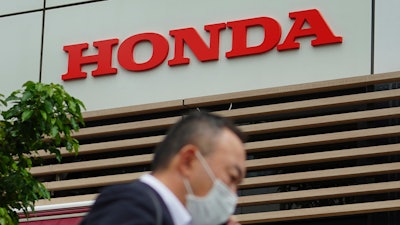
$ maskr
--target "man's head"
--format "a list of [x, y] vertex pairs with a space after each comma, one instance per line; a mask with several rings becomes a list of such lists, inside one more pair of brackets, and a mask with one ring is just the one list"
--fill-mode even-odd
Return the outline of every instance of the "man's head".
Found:
[[228, 120], [212, 114], [203, 112], [194, 112], [185, 117], [171, 128], [164, 139], [156, 149], [153, 164], [153, 175], [168, 187], [188, 210], [192, 217], [192, 224], [220, 224], [226, 221], [234, 211], [237, 198], [236, 193], [238, 185], [242, 180], [245, 174], [245, 159], [246, 159], [242, 133]]
[[165, 138], [158, 146], [155, 151], [155, 156], [153, 162], [153, 170], [154, 174], [158, 174], [168, 171], [178, 174], [179, 179], [188, 179], [195, 195], [204, 196], [211, 188], [213, 181], [208, 174], [196, 155], [199, 153], [203, 156], [215, 177], [222, 181], [234, 192], [244, 176], [245, 172], [245, 152], [243, 142], [244, 137], [240, 131], [231, 121], [216, 115], [204, 112], [193, 112], [171, 127]]
[[155, 171], [165, 169], [168, 165], [170, 161], [181, 149], [184, 145], [192, 144], [200, 148], [201, 153], [205, 156], [213, 151], [213, 145], [214, 145], [218, 135], [225, 129], [226, 129], [234, 133], [237, 137], [243, 141], [244, 137], [240, 130], [230, 121], [226, 119], [210, 113], [195, 111], [185, 117], [180, 121], [170, 128], [165, 138], [158, 146], [155, 151], [155, 156], [153, 162], [153, 170]]

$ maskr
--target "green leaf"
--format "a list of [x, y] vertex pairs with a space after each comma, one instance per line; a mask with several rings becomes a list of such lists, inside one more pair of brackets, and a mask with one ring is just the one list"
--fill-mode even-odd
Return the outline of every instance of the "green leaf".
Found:
[[22, 97], [22, 101], [25, 101], [31, 98], [32, 97], [32, 93], [29, 91], [25, 91]]
[[40, 111], [40, 112], [42, 116], [43, 119], [46, 120], [47, 120], [47, 113], [45, 111], [41, 110]]
[[0, 103], [5, 106], [7, 106], [7, 102], [4, 100], [0, 99]]
[[76, 103], [73, 101], [68, 101], [69, 110], [72, 112], [75, 112], [76, 110]]
[[[73, 98], [80, 106], [81, 108], [86, 109], [86, 108], [83, 102], [78, 99]], [[79, 109], [79, 111], [80, 111], [80, 110]]]
[[35, 86], [36, 90], [40, 92], [42, 92], [45, 86], [41, 83], [36, 83]]
[[49, 114], [51, 114], [53, 111], [53, 105], [50, 101], [46, 100], [45, 100], [44, 104], [45, 108], [45, 111]]
[[52, 123], [50, 123], [53, 127], [55, 125], [57, 120], [55, 119], [57, 118], [51, 118], [50, 122]]
[[79, 130], [79, 126], [76, 121], [74, 117], [71, 117], [70, 120], [72, 127], [74, 131], [78, 131]]
[[57, 161], [60, 162], [61, 162], [62, 158], [61, 154], [57, 153], [56, 156]]
[[13, 92], [10, 96], [6, 98], [6, 100], [7, 102], [20, 100], [17, 96], [17, 94], [20, 92]]
[[24, 87], [27, 89], [30, 89], [35, 86], [35, 83], [32, 81], [28, 81], [24, 83], [23, 86]]
[[15, 162], [11, 164], [11, 168], [14, 170], [17, 170], [18, 168], [17, 162], [16, 164]]
[[71, 142], [67, 142], [66, 145], [66, 149], [69, 153], [70, 152], [73, 150], [73, 144]]
[[51, 129], [50, 134], [53, 138], [57, 137], [57, 136], [59, 132], [58, 127], [57, 126], [53, 126]]
[[73, 146], [75, 153], [76, 156], [78, 154], [79, 146], [79, 141], [75, 139], [73, 141]]
[[22, 122], [24, 122], [29, 119], [30, 119], [33, 113], [33, 111], [31, 110], [26, 110], [28, 111], [24, 111], [22, 114]]

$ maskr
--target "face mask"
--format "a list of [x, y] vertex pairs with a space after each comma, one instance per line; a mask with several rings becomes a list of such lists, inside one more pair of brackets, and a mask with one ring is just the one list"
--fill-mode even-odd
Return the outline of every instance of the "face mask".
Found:
[[203, 157], [199, 152], [196, 152], [196, 157], [197, 157], [209, 176], [213, 181], [213, 185], [211, 189], [206, 196], [202, 197], [198, 197], [194, 195], [191, 187], [186, 177], [184, 180], [184, 184], [186, 189], [188, 193], [186, 197], [186, 205], [188, 210], [192, 217], [192, 225], [213, 225], [220, 224], [226, 222], [233, 213], [235, 209], [237, 200], [237, 195], [231, 192], [231, 191], [220, 179], [216, 179], [214, 174], [209, 167], [207, 163]]

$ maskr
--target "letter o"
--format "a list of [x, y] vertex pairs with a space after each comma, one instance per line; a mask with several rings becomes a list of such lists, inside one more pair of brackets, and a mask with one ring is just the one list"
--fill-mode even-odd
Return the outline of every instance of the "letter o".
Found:
[[[151, 69], [156, 67], [162, 63], [166, 58], [168, 54], [169, 50], [169, 46], [168, 42], [162, 35], [155, 33], [143, 33], [134, 35], [126, 39], [120, 46], [118, 50], [118, 60], [120, 65], [124, 68], [131, 71], [143, 71]], [[133, 55], [133, 52], [136, 44], [143, 41], [150, 42], [153, 48], [153, 52], [151, 57], [147, 62], [139, 63], [135, 62]]]

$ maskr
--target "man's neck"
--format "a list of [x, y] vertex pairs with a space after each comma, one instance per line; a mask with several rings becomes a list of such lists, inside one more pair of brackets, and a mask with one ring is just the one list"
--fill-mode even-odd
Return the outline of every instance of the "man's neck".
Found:
[[186, 205], [186, 199], [185, 195], [186, 191], [183, 184], [183, 179], [181, 175], [180, 174], [169, 171], [161, 171], [159, 172], [153, 172], [152, 175], [165, 185], [178, 199], [183, 205]]

